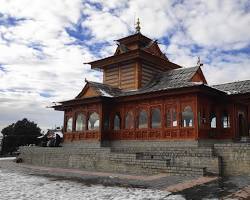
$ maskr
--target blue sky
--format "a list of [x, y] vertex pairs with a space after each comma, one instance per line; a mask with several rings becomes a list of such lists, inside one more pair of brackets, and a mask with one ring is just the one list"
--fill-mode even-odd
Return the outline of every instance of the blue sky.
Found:
[[53, 102], [70, 99], [76, 96], [85, 84], [84, 79], [99, 81], [103, 80], [100, 72], [90, 71], [90, 66], [82, 64], [90, 61], [112, 55], [116, 46], [114, 40], [134, 33], [134, 22], [136, 17], [140, 17], [142, 33], [147, 36], [158, 41], [162, 50], [171, 61], [186, 67], [190, 67], [196, 65], [198, 55], [204, 64], [203, 71], [209, 84], [213, 84], [250, 79], [250, 0], [158, 0], [157, 2], [144, 0], [51, 0], [1, 0], [0, 13], [0, 129], [13, 122], [25, 117], [37, 122], [41, 128], [50, 128], [56, 125], [62, 125], [63, 113], [45, 108]]

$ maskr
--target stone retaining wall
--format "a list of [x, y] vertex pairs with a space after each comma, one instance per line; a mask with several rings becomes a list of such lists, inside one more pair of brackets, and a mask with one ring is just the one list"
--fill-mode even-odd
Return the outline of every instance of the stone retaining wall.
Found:
[[110, 152], [110, 148], [83, 148], [85, 149], [77, 148], [68, 148], [64, 147], [60, 148], [53, 148], [31, 147], [20, 147], [21, 152], [20, 157], [25, 163], [43, 166], [86, 169], [89, 170], [105, 171], [109, 172], [130, 173], [143, 174], [166, 173], [178, 175], [201, 176], [205, 174], [205, 167], [178, 166], [169, 165], [166, 161], [162, 160], [153, 160], [137, 159], [135, 154], [118, 153]]
[[234, 143], [230, 144], [215, 144], [214, 147], [215, 153], [222, 158], [222, 171], [223, 175], [242, 175], [246, 174], [249, 175], [250, 173], [250, 143]]
[[207, 173], [212, 174], [218, 174], [229, 175], [250, 174], [250, 144], [229, 143], [227, 144], [215, 144], [214, 148], [208, 147], [199, 147], [195, 146], [189, 147], [167, 147], [162, 146], [158, 147], [154, 146], [142, 148], [143, 147], [139, 145], [138, 149], [134, 146], [126, 147], [125, 146], [108, 148], [109, 147], [101, 147], [87, 148], [85, 145], [83, 149], [81, 144], [62, 147], [61, 148], [27, 147], [22, 147], [20, 156], [24, 161], [24, 162], [36, 165], [57, 167], [76, 168], [91, 170], [108, 171], [126, 173], [145, 173], [149, 174], [162, 172], [181, 175], [190, 175], [195, 176]]
[[74, 147], [86, 148], [84, 147], [89, 148], [96, 148], [101, 147], [101, 142], [94, 140], [78, 140], [80, 141], [64, 142], [63, 141], [63, 146], [65, 147], [76, 148]]

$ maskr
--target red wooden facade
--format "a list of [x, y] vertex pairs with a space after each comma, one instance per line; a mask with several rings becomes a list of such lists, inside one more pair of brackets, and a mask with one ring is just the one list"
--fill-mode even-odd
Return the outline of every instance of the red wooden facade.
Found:
[[[250, 102], [249, 93], [240, 97], [227, 95], [226, 93], [206, 85], [206, 80], [200, 68], [197, 69], [188, 82], [194, 83], [192, 86], [178, 87], [168, 90], [162, 89], [158, 91], [135, 93], [125, 93], [131, 90], [137, 90], [147, 85], [147, 82], [154, 77], [154, 72], [159, 73], [163, 73], [169, 70], [174, 70], [181, 67], [169, 61], [161, 52], [157, 44], [148, 38], [139, 33], [119, 40], [121, 42], [114, 55], [104, 59], [90, 63], [93, 69], [98, 68], [104, 71], [104, 83], [113, 90], [120, 91], [119, 95], [113, 96], [103, 91], [103, 86], [99, 84], [99, 90], [88, 82], [80, 94], [74, 99], [69, 101], [61, 102], [61, 105], [53, 106], [57, 110], [61, 110], [65, 112], [64, 123], [64, 140], [68, 142], [82, 140], [96, 140], [100, 141], [111, 140], [187, 140], [210, 139], [235, 139], [249, 134], [250, 114]], [[177, 73], [174, 71], [168, 74]], [[195, 83], [200, 83], [196, 87]]]

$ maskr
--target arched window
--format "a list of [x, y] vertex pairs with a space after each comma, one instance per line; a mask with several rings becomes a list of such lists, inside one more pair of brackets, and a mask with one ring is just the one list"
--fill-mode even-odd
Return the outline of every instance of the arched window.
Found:
[[114, 118], [114, 130], [120, 130], [121, 126], [121, 120], [119, 114], [116, 114]]
[[140, 111], [139, 116], [139, 122], [138, 127], [139, 129], [144, 128], [148, 128], [148, 119], [147, 112], [145, 110], [141, 110], [143, 111]]
[[228, 114], [227, 111], [224, 111], [223, 113], [222, 120], [222, 124], [223, 128], [230, 128], [230, 119]]
[[68, 132], [72, 132], [73, 118], [71, 117], [69, 118], [68, 118], [67, 122], [66, 131]]
[[100, 121], [99, 118], [99, 114], [95, 112], [94, 112], [90, 114], [88, 121], [88, 130], [98, 130], [99, 128]]
[[175, 108], [168, 108], [166, 114], [166, 127], [176, 127], [178, 125], [177, 120], [177, 113]]
[[182, 127], [193, 127], [193, 122], [194, 114], [193, 114], [191, 106], [186, 106], [183, 111], [182, 114]]
[[79, 114], [77, 115], [76, 124], [76, 131], [81, 131], [85, 130], [86, 126], [85, 122], [86, 124], [86, 118], [84, 114]]
[[151, 123], [151, 127], [154, 128], [160, 128], [161, 126], [161, 112], [159, 108], [155, 108], [153, 109], [152, 110]]
[[216, 128], [217, 127], [216, 120], [216, 114], [213, 110], [210, 114], [210, 127], [212, 128]]
[[134, 117], [132, 111], [130, 111], [126, 114], [125, 121], [125, 129], [133, 129], [134, 127]]

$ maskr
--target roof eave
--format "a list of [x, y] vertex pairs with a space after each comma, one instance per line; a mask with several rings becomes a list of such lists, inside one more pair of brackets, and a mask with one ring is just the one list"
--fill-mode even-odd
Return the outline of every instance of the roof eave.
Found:
[[49, 108], [54, 108], [56, 110], [62, 111], [66, 109], [67, 108], [78, 105], [84, 104], [95, 103], [102, 102], [104, 100], [112, 99], [112, 97], [100, 96], [94, 96], [96, 97], [91, 97], [79, 99], [73, 99], [65, 101], [59, 102], [57, 102], [61, 104], [59, 105], [52, 106]]
[[167, 66], [171, 68], [172, 69], [182, 68], [181, 66], [172, 62], [168, 60], [155, 55], [141, 49], [135, 49], [121, 54], [115, 55], [98, 60], [91, 62], [85, 64], [90, 64], [92, 69], [104, 68], [104, 67], [113, 65], [118, 63], [125, 62], [133, 61], [135, 59], [141, 59], [145, 60], [149, 62], [156, 62], [156, 60], [161, 61], [161, 65], [167, 67]]

